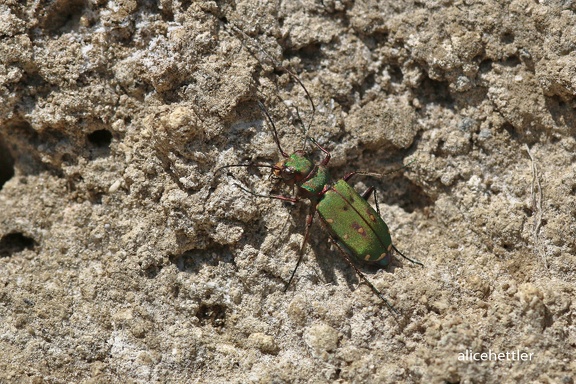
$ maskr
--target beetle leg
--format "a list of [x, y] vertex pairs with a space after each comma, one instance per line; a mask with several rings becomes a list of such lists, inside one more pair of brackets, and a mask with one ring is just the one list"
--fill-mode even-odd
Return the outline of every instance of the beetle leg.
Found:
[[330, 152], [321, 146], [317, 142], [315, 139], [311, 138], [308, 139], [315, 145], [326, 155], [324, 159], [322, 160], [321, 164], [322, 166], [326, 166], [329, 162], [331, 158], [331, 156]]
[[[375, 191], [374, 187], [369, 187], [367, 191], [365, 192], [363, 196], [366, 200], [373, 191], [374, 200], [378, 216], [382, 217], [380, 212], [379, 205], [377, 199], [376, 191]], [[366, 197], [364, 197], [365, 196], [366, 194]]]
[[[379, 216], [381, 217], [379, 207], [375, 190], [373, 187], [369, 187], [364, 193], [362, 197], [367, 200], [367, 199], [372, 192], [373, 192], [376, 209]], [[411, 259], [406, 256], [401, 252], [392, 244], [392, 248], [400, 255], [405, 259], [413, 263], [413, 264], [417, 264], [423, 267], [425, 266], [420, 262], [416, 260]]]
[[403, 166], [388, 172], [382, 173], [378, 173], [367, 171], [354, 171], [346, 174], [343, 178], [344, 181], [348, 181], [349, 179], [355, 175], [370, 176], [370, 177], [381, 178], [386, 175], [398, 172], [403, 169], [408, 167], [409, 165], [415, 161], [416, 160], [414, 160]]
[[[369, 176], [379, 178], [389, 173], [382, 174], [366, 171], [354, 171], [346, 174], [343, 178], [344, 181], [348, 181], [351, 178], [356, 175]], [[396, 172], [397, 170], [393, 171]]]
[[232, 164], [223, 166], [218, 168], [214, 171], [214, 175], [217, 175], [221, 170], [236, 167], [244, 167], [249, 168], [247, 167], [266, 168], [277, 169], [279, 168], [274, 165], [259, 163], [248, 163], [246, 164]]
[[417, 264], [423, 267], [425, 266], [420, 262], [416, 260], [411, 259], [406, 256], [402, 253], [393, 245], [392, 244], [393, 249], [400, 255], [405, 259], [413, 263], [413, 264]]
[[313, 222], [313, 219], [316, 212], [315, 205], [310, 205], [310, 211], [307, 216], [306, 221], [306, 227], [303, 241], [299, 250], [299, 257], [296, 266], [293, 271], [288, 282], [285, 287], [284, 291], [285, 293], [288, 289], [302, 260], [304, 253], [304, 249], [309, 237], [310, 228]]
[[337, 240], [331, 237], [332, 242], [338, 249], [347, 263], [354, 269], [357, 274], [370, 288], [386, 305], [395, 315], [399, 315], [401, 313], [395, 309], [379, 290], [371, 283], [368, 279], [358, 268], [352, 261], [349, 256], [348, 252], [341, 246]]
[[357, 171], [353, 171], [353, 172], [348, 173], [344, 175], [343, 180], [347, 182], [350, 178], [358, 173]]
[[373, 193], [374, 189], [375, 191], [374, 187], [370, 187], [361, 195], [364, 200], [368, 200], [369, 196]]
[[299, 201], [299, 197], [292, 197], [280, 195], [266, 195], [258, 194], [240, 185], [241, 184], [234, 183], [237, 187], [250, 194], [257, 197], [262, 197], [267, 198], [276, 199], [293, 203], [295, 203]]
[[351, 178], [356, 175], [368, 176], [378, 178], [380, 178], [386, 174], [395, 172], [403, 168], [399, 168], [398, 170], [394, 170], [393, 172], [390, 172], [382, 174], [366, 171], [356, 171], [350, 172], [344, 175], [343, 180], [347, 181]]

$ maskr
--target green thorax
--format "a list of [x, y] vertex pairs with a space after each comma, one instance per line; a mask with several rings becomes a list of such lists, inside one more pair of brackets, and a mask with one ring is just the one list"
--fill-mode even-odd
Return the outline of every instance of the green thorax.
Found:
[[283, 169], [291, 170], [294, 174], [294, 178], [296, 182], [298, 182], [312, 171], [314, 167], [314, 163], [308, 159], [305, 153], [301, 151], [296, 151], [298, 152], [293, 153], [286, 159], [282, 161]]
[[324, 189], [330, 186], [331, 182], [331, 177], [329, 172], [325, 166], [320, 165], [315, 167], [312, 172], [306, 180], [299, 186], [300, 192], [303, 196], [312, 200], [317, 200]]
[[314, 200], [320, 196], [325, 187], [331, 183], [331, 177], [325, 166], [321, 165], [315, 165], [307, 156], [305, 152], [301, 151], [297, 151], [287, 158], [276, 164], [277, 170], [274, 172], [276, 176], [280, 177], [288, 184], [297, 186], [302, 197]]

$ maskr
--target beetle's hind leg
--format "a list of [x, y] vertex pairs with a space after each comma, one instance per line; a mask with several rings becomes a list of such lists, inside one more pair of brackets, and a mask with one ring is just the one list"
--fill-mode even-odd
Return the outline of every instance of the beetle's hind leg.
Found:
[[[369, 196], [374, 192], [374, 198], [376, 202], [375, 188], [371, 186], [361, 195], [364, 200], [368, 200]], [[376, 204], [378, 214], [380, 214], [378, 204]]]
[[398, 315], [401, 313], [392, 306], [392, 305], [384, 296], [368, 279], [359, 269], [353, 262], [350, 258], [349, 254], [342, 246], [337, 240], [332, 237], [331, 236], [330, 240], [338, 249], [342, 256], [349, 265], [354, 269], [357, 274], [370, 288], [376, 296], [378, 296], [394, 314], [394, 315]]
[[275, 199], [283, 201], [292, 203], [296, 203], [300, 201], [297, 196], [295, 197], [286, 196], [280, 195], [267, 195], [259, 194], [248, 189], [244, 187], [237, 183], [234, 183], [235, 186], [247, 193], [253, 196], [257, 197]]
[[285, 286], [284, 291], [285, 292], [287, 291], [291, 283], [302, 260], [304, 254], [304, 250], [309, 238], [310, 228], [313, 222], [314, 216], [316, 212], [314, 204], [311, 204], [309, 212], [306, 219], [306, 227], [304, 235], [303, 241], [299, 250], [299, 257], [296, 265], [290, 277], [290, 278]]
[[[369, 187], [362, 195], [362, 197], [366, 200], [369, 198], [370, 194], [373, 194], [376, 207], [377, 214], [381, 217], [382, 217], [380, 211], [376, 193], [374, 187]], [[414, 264], [417, 264], [423, 267], [425, 266], [420, 262], [416, 260], [409, 258], [406, 256], [395, 247], [392, 242], [392, 247], [395, 251], [397, 253], [405, 259], [409, 261]]]
[[392, 244], [392, 247], [395, 251], [397, 253], [405, 259], [409, 261], [414, 264], [417, 264], [423, 267], [425, 266], [420, 262], [416, 260], [409, 258], [406, 256], [401, 252]]

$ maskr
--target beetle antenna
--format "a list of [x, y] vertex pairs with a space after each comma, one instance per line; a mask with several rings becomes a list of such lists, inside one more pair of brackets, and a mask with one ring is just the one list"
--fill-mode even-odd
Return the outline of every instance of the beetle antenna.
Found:
[[266, 116], [270, 124], [271, 124], [274, 140], [280, 152], [284, 158], [288, 158], [289, 156], [282, 148], [279, 140], [277, 130], [275, 125], [272, 119], [267, 110], [262, 102], [258, 101], [258, 105], [259, 107], [263, 112]]
[[[246, 46], [245, 41], [251, 41], [256, 48], [269, 60], [272, 62], [275, 67], [285, 72], [297, 82], [303, 90], [310, 104], [312, 111], [308, 124], [308, 128], [310, 127], [313, 121], [316, 111], [316, 107], [311, 96], [309, 92], [297, 75], [292, 71], [284, 66], [261, 46], [253, 41], [253, 39], [249, 36], [241, 29], [232, 22], [228, 22], [228, 23], [233, 31], [241, 35], [245, 39], [241, 39], [242, 44]], [[303, 123], [306, 133], [308, 130], [305, 123]]]
[[304, 135], [305, 135], [304, 140], [304, 148], [303, 148], [305, 151], [307, 144], [308, 140], [313, 140], [312, 138], [308, 136], [308, 130], [305, 125], [303, 120], [299, 112], [299, 109], [297, 105], [294, 105], [294, 107], [296, 111], [296, 115], [299, 122], [302, 128]]

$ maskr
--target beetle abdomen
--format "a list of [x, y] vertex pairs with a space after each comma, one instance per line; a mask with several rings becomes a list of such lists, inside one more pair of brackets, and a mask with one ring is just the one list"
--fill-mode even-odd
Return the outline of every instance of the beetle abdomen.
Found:
[[322, 220], [326, 225], [330, 234], [342, 243], [352, 254], [357, 260], [369, 263], [376, 263], [384, 267], [390, 263], [392, 247], [392, 242], [387, 225], [365, 199], [360, 196], [345, 180], [338, 180], [322, 197], [318, 203], [316, 208]]

